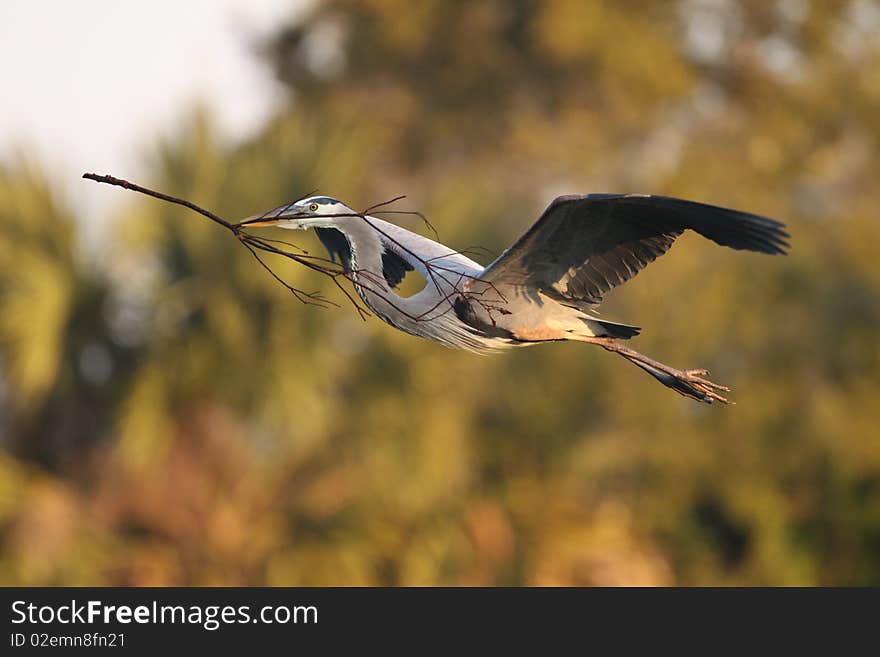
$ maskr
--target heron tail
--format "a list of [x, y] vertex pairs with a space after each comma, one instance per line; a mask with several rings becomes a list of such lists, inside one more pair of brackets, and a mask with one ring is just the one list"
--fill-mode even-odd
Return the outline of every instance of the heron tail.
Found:
[[599, 337], [607, 337], [619, 339], [629, 339], [639, 334], [642, 328], [635, 326], [592, 318], [588, 318], [583, 320], [587, 325], [594, 336]]

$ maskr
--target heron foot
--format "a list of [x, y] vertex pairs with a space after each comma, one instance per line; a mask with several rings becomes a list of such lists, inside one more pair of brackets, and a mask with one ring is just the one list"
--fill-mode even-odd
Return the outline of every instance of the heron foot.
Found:
[[735, 404], [724, 397], [716, 391], [726, 392], [730, 392], [730, 388], [705, 378], [710, 373], [705, 369], [691, 369], [680, 371], [668, 368], [673, 371], [667, 372], [672, 376], [686, 384], [696, 389], [714, 401], [726, 404]]
[[703, 368], [679, 370], [644, 355], [623, 345], [616, 340], [604, 337], [581, 337], [582, 341], [600, 345], [607, 350], [617, 353], [626, 358], [646, 371], [659, 381], [683, 396], [706, 403], [712, 403], [716, 401], [725, 404], [734, 404], [721, 394], [730, 392], [730, 388], [714, 382], [708, 379], [709, 371]]

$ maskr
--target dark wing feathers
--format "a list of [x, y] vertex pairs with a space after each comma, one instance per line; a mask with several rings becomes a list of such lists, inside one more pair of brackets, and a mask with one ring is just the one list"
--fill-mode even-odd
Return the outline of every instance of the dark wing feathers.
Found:
[[[317, 227], [315, 230], [320, 240], [327, 250], [331, 261], [336, 263], [337, 257], [345, 270], [351, 269], [352, 253], [350, 245], [344, 234], [335, 228]], [[414, 267], [391, 249], [390, 245], [382, 243], [384, 248], [382, 256], [383, 275], [391, 288], [397, 287], [403, 280], [407, 272], [413, 271]], [[315, 200], [320, 203], [320, 198]]]
[[608, 291], [633, 277], [648, 264], [667, 251], [684, 230], [691, 229], [723, 246], [772, 254], [785, 252], [788, 237], [783, 224], [760, 216], [695, 202], [660, 196], [605, 194], [593, 194], [586, 196], [562, 196], [553, 201], [538, 220], [519, 240], [484, 271], [482, 279], [492, 283], [528, 286], [543, 290], [555, 298], [597, 304]]
[[331, 261], [336, 262], [338, 256], [340, 262], [346, 270], [350, 269], [351, 263], [351, 249], [347, 239], [343, 233], [335, 228], [317, 227], [315, 231], [320, 240], [327, 250]]
[[760, 216], [735, 210], [684, 200], [659, 196], [625, 197], [627, 204], [632, 197], [632, 205], [652, 209], [660, 220], [681, 222], [683, 228], [689, 228], [721, 245], [736, 249], [750, 250], [770, 254], [783, 254], [789, 245], [787, 240], [789, 236], [782, 223]]
[[399, 255], [393, 251], [386, 248], [382, 254], [383, 274], [390, 288], [396, 288], [403, 280], [407, 272], [415, 270], [413, 266]]

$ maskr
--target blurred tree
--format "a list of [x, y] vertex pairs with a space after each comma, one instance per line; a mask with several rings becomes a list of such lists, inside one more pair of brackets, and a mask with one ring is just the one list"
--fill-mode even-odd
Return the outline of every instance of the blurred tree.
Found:
[[[156, 148], [153, 186], [235, 217], [270, 208], [316, 187], [360, 207], [406, 192], [452, 246], [505, 247], [557, 192], [620, 191], [667, 193], [751, 210], [788, 221], [795, 247], [787, 260], [744, 256], [690, 240], [612, 296], [605, 315], [645, 326], [641, 347], [680, 365], [706, 364], [735, 390], [733, 409], [704, 408], [674, 396], [615, 360], [578, 345], [547, 346], [488, 359], [449, 351], [358, 319], [351, 309], [320, 310], [298, 304], [227, 235], [177, 207], [133, 198], [104, 270], [77, 258], [74, 225], [45, 182], [22, 166], [6, 167], [0, 180], [0, 376], [5, 455], [0, 461], [0, 580], [10, 583], [487, 584], [867, 584], [880, 582], [880, 445], [874, 438], [880, 377], [877, 241], [873, 215], [878, 199], [880, 105], [880, 7], [874, 2], [689, 0], [657, 2], [326, 0], [266, 45], [267, 59], [291, 92], [290, 101], [255, 139], [236, 148], [221, 147], [204, 112], [194, 114], [186, 137]], [[278, 262], [296, 285], [343, 299], [325, 280]], [[295, 235], [307, 249], [320, 248], [311, 236]]]

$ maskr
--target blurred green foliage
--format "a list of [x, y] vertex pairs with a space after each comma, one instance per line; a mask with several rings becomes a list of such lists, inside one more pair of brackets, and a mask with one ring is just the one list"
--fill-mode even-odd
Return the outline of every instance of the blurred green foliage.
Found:
[[[880, 584], [880, 365], [876, 207], [880, 207], [880, 9], [874, 1], [570, 1], [326, 0], [266, 44], [267, 62], [291, 91], [283, 110], [250, 142], [230, 148], [217, 141], [210, 116], [196, 111], [180, 138], [155, 147], [151, 185], [234, 218], [273, 207], [316, 188], [360, 208], [405, 192], [408, 206], [425, 212], [450, 246], [504, 248], [559, 192], [628, 191], [663, 193], [744, 209], [785, 220], [794, 238], [788, 259], [727, 252], [691, 236], [610, 298], [603, 315], [646, 327], [637, 348], [677, 366], [706, 366], [733, 389], [734, 407], [705, 407], [676, 396], [622, 361], [583, 345], [550, 345], [488, 358], [459, 353], [396, 332], [373, 318], [364, 324], [350, 308], [322, 310], [298, 304], [225, 232], [179, 207], [133, 196], [98, 258], [83, 256], [77, 240], [79, 221], [59, 194], [73, 181], [49, 181], [33, 165], [11, 162], [0, 170], [0, 575], [3, 584]], [[284, 263], [275, 263], [298, 286], [345, 301], [328, 281]], [[320, 249], [313, 235], [296, 234], [305, 248]]]

